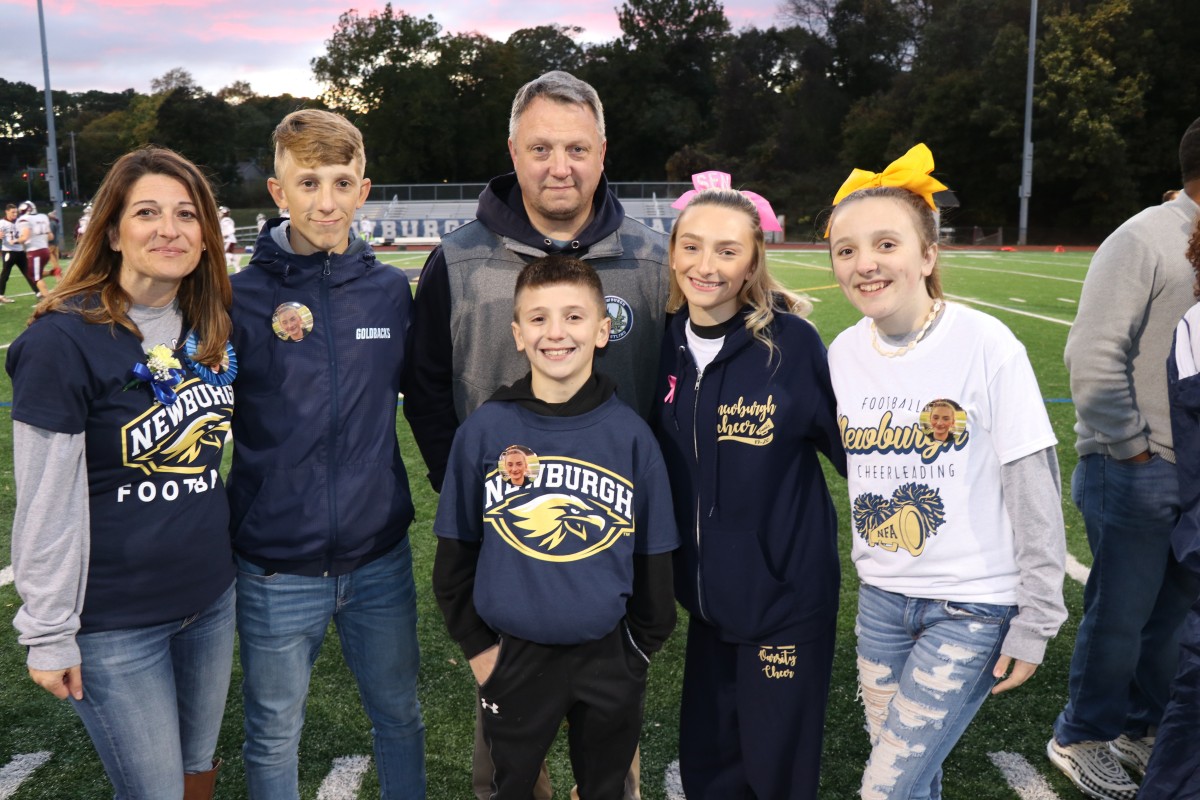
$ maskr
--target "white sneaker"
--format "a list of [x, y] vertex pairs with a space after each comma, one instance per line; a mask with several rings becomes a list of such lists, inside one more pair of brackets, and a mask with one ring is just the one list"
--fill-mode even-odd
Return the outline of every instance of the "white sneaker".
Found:
[[1109, 750], [1121, 763], [1124, 767], [1144, 776], [1150, 759], [1155, 740], [1154, 736], [1146, 736], [1138, 738], [1132, 738], [1124, 733], [1116, 739], [1108, 743]]
[[1053, 738], [1047, 743], [1047, 757], [1057, 767], [1086, 795], [1097, 800], [1136, 800], [1138, 786], [1129, 776], [1110, 750], [1108, 741], [1086, 741], [1062, 746]]

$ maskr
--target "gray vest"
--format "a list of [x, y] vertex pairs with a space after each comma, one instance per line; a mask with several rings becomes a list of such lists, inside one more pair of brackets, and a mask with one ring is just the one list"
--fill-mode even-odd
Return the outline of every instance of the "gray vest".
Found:
[[[529, 371], [528, 358], [516, 349], [511, 329], [515, 280], [523, 265], [547, 252], [496, 234], [477, 220], [446, 234], [441, 243], [450, 289], [450, 325], [453, 353], [454, 406], [460, 422], [502, 386], [515, 382]], [[646, 419], [652, 407], [670, 278], [667, 263], [667, 236], [626, 217], [617, 231], [594, 244], [579, 256], [599, 273], [613, 327], [607, 347], [597, 351], [595, 367], [618, 383], [617, 395]]]

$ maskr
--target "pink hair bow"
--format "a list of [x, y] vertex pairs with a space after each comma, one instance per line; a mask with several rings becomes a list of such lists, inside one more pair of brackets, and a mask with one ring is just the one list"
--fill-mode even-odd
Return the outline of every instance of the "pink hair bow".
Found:
[[[720, 171], [708, 171], [700, 173], [693, 174], [692, 179], [694, 189], [686, 192], [672, 204], [673, 208], [682, 210], [701, 192], [708, 189], [732, 189], [731, 175]], [[739, 192], [752, 202], [759, 216], [762, 230], [778, 232], [782, 231], [777, 218], [769, 202], [764, 198], [756, 193], [748, 191]]]

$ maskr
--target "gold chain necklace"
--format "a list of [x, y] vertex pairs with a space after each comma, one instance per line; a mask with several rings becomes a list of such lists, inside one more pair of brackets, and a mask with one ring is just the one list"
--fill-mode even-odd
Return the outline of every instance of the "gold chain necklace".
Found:
[[876, 324], [873, 320], [870, 327], [871, 333], [871, 343], [876, 352], [885, 357], [890, 358], [901, 357], [913, 349], [921, 341], [944, 306], [943, 302], [939, 299], [934, 301], [933, 305], [923, 325], [914, 339], [902, 347], [893, 351], [885, 351], [879, 343]]

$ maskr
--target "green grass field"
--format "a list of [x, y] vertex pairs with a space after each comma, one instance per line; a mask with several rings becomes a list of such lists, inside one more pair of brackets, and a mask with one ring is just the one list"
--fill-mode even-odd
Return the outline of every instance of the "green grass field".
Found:
[[[1027, 346], [1059, 441], [1060, 464], [1066, 485], [1075, 463], [1072, 407], [1062, 354], [1090, 254], [961, 252], [943, 253], [944, 287], [950, 298], [979, 307], [1004, 321]], [[978, 800], [1081, 797], [1047, 762], [1043, 752], [1054, 718], [1065, 702], [1068, 666], [1082, 602], [1082, 585], [1067, 577], [1064, 588], [1070, 617], [1034, 678], [1018, 690], [989, 700], [945, 765], [945, 796]], [[24, 653], [11, 629], [0, 632], [0, 800], [111, 798], [111, 789], [83, 729], [68, 706], [35, 687], [25, 674]], [[470, 798], [469, 770], [474, 698], [472, 677], [463, 657], [446, 634], [429, 586], [435, 542], [431, 529], [436, 503], [406, 423], [401, 418], [398, 428], [418, 513], [411, 532], [417, 575], [422, 653], [421, 698], [427, 730], [428, 796], [434, 800]], [[842, 523], [843, 583], [838, 645], [826, 730], [821, 797], [835, 800], [855, 797], [868, 747], [856, 691], [853, 621], [856, 608], [854, 571], [848, 559], [850, 539], [845, 481], [826, 469]], [[314, 672], [301, 753], [301, 796], [314, 798], [337, 758], [370, 754], [369, 725], [359, 705], [353, 679], [343, 665], [332, 629]], [[683, 622], [651, 667], [643, 739], [643, 796], [649, 800], [680, 797], [666, 788], [664, 775], [677, 756], [678, 695], [682, 676]], [[816, 302], [812, 317], [827, 342], [859, 318], [836, 287], [823, 251], [778, 251], [771, 254], [771, 269], [788, 285], [806, 292]], [[226, 761], [216, 790], [218, 798], [242, 798], [240, 674], [237, 666], [217, 755]], [[11, 472], [11, 425], [0, 425], [0, 567], [7, 566], [14, 499]], [[1049, 786], [1038, 794], [1018, 794], [988, 755], [1008, 752], [1026, 758]], [[23, 328], [33, 304], [32, 297], [16, 295], [17, 304], [0, 307], [0, 344], [6, 347]], [[1069, 501], [1064, 503], [1069, 552], [1086, 566], [1091, 560], [1079, 515]], [[561, 736], [550, 756], [553, 780], [563, 798], [572, 781]], [[358, 795], [321, 790], [322, 798], [378, 797], [373, 769], [367, 771]], [[21, 784], [19, 755], [48, 752], [50, 757]], [[10, 621], [20, 602], [11, 584], [0, 587], [5, 619]], [[383, 254], [397, 266], [420, 267], [424, 253]], [[12, 388], [6, 375], [0, 381], [0, 400], [8, 413]]]

